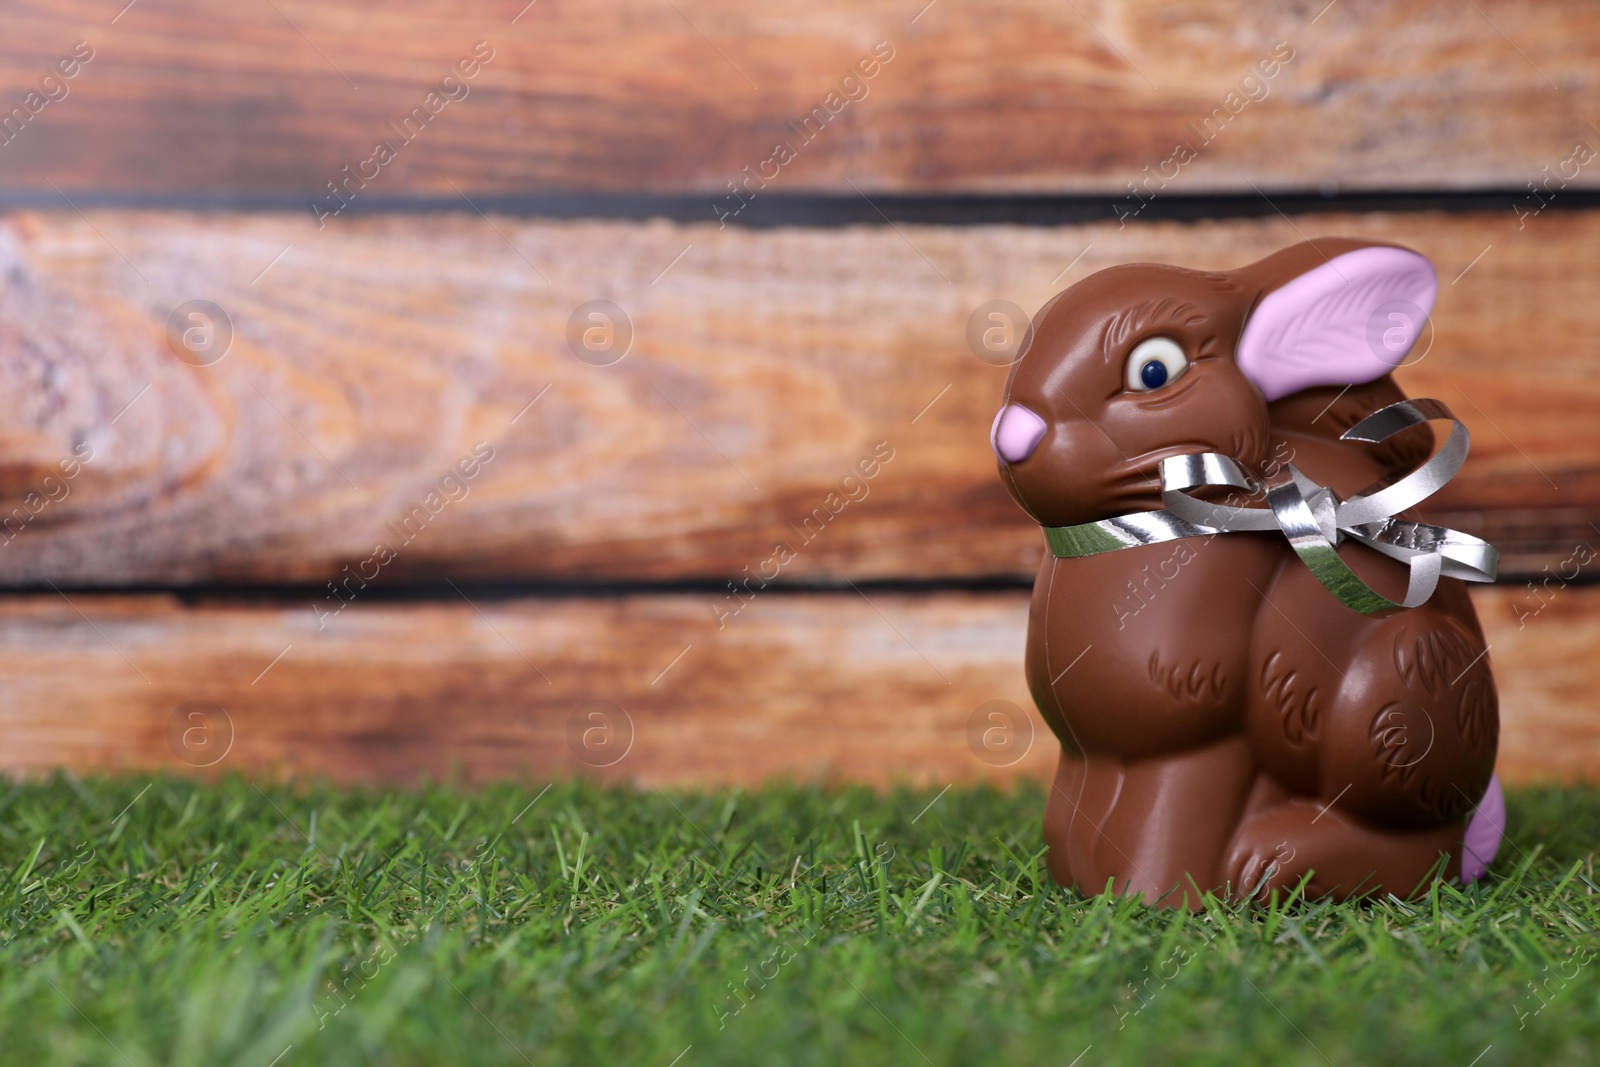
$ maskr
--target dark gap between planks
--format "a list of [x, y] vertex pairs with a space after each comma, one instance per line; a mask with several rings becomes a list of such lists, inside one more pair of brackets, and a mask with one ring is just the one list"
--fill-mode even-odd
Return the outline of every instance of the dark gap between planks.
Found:
[[[793, 193], [759, 195], [729, 223], [740, 228], [879, 226], [895, 223], [952, 226], [998, 225], [1053, 226], [1117, 221], [1114, 206], [1124, 202], [1126, 194], [1111, 189], [1103, 193], [1062, 195], [908, 194], [874, 191], [869, 194]], [[1269, 191], [1263, 194], [1161, 195], [1147, 202], [1134, 222], [1192, 222], [1320, 213], [1508, 212], [1528, 196], [1527, 188], [1436, 191], [1357, 191], [1327, 195], [1314, 191]], [[712, 204], [720, 196], [716, 192], [665, 195], [559, 192], [513, 195], [473, 192], [471, 203], [461, 196], [362, 197], [346, 207], [344, 215], [443, 214], [492, 214], [533, 219], [641, 221], [658, 218], [681, 223], [715, 222]], [[126, 209], [256, 213], [308, 211], [309, 194], [234, 194], [225, 192], [157, 193], [73, 189], [70, 204], [56, 190], [0, 190], [0, 210]], [[1600, 189], [1567, 189], [1545, 206], [1552, 211], [1600, 210]]]
[[[725, 579], [566, 581], [525, 579], [406, 579], [379, 586], [375, 583], [360, 591], [361, 602], [402, 604], [463, 602], [463, 595], [474, 601], [552, 600], [561, 599], [613, 599], [635, 596], [701, 596], [718, 599], [729, 591]], [[65, 591], [77, 596], [168, 596], [188, 606], [235, 603], [271, 606], [322, 603], [327, 592], [325, 583], [286, 583], [257, 585], [238, 583], [203, 583], [179, 586], [154, 584], [112, 585], [59, 585], [19, 586], [0, 589], [0, 599], [27, 596], [52, 596]], [[761, 595], [794, 596], [879, 594], [929, 596], [957, 593], [1030, 592], [1034, 579], [999, 574], [933, 580], [820, 578], [814, 580], [774, 582], [761, 589]], [[1600, 586], [1600, 577], [1585, 573], [1563, 582], [1563, 587]], [[1506, 574], [1495, 584], [1508, 587], [1531, 577], [1526, 574]]]

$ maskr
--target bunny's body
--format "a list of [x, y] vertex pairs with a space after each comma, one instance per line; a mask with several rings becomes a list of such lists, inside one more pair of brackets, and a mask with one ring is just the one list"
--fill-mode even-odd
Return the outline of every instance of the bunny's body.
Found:
[[[1240, 895], [1295, 885], [1310, 871], [1309, 894], [1412, 893], [1447, 854], [1446, 876], [1460, 876], [1467, 821], [1490, 785], [1497, 738], [1497, 704], [1480, 628], [1461, 582], [1446, 578], [1423, 606], [1380, 616], [1363, 616], [1337, 603], [1275, 531], [1194, 537], [1075, 558], [1045, 558], [1033, 593], [1026, 667], [1032, 694], [1064, 750], [1044, 822], [1052, 873], [1059, 881], [1097, 892], [1109, 881], [1152, 900], [1195, 906], [1201, 890], [1224, 889]], [[1259, 478], [1272, 478], [1289, 463], [1344, 499], [1427, 458], [1431, 439], [1417, 428], [1378, 446], [1337, 440], [1342, 430], [1402, 396], [1383, 366], [1333, 358], [1309, 370], [1293, 364], [1295, 338], [1251, 336], [1250, 317], [1282, 315], [1288, 283], [1321, 270], [1325, 303], [1309, 312], [1370, 315], [1375, 302], [1417, 286], [1413, 253], [1348, 241], [1296, 247], [1230, 275], [1142, 265], [1105, 271], [1070, 289], [1041, 312], [1029, 352], [1015, 368], [994, 437], [1003, 475], [1017, 500], [1045, 526], [1067, 526], [1161, 507], [1158, 463], [1193, 451], [1226, 453]], [[1352, 541], [1338, 553], [1371, 588], [1397, 601], [1406, 591], [1406, 567]], [[1318, 339], [1338, 333], [1315, 323]]]

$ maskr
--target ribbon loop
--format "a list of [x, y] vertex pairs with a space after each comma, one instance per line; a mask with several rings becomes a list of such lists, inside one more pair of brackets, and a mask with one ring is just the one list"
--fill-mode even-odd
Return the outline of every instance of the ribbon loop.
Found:
[[1421, 398], [1392, 404], [1373, 413], [1342, 434], [1340, 439], [1379, 443], [1412, 426], [1433, 420], [1448, 420], [1453, 424], [1445, 445], [1429, 460], [1397, 481], [1381, 480], [1351, 497], [1340, 507], [1340, 526], [1350, 526], [1382, 521], [1414, 506], [1435, 493], [1457, 473], [1463, 465], [1470, 446], [1470, 437], [1465, 427], [1442, 401]]
[[[1382, 479], [1344, 501], [1290, 464], [1285, 479], [1266, 488], [1266, 507], [1241, 507], [1207, 502], [1189, 494], [1195, 489], [1230, 488], [1256, 492], [1261, 488], [1234, 458], [1218, 453], [1196, 453], [1164, 459], [1160, 465], [1164, 510], [1130, 514], [1077, 526], [1044, 528], [1047, 542], [1056, 557], [1084, 556], [1183, 538], [1233, 532], [1279, 530], [1315, 578], [1346, 606], [1364, 614], [1419, 606], [1431, 597], [1441, 576], [1484, 583], [1495, 580], [1499, 553], [1487, 542], [1454, 529], [1396, 518], [1397, 514], [1431, 496], [1461, 469], [1471, 442], [1466, 428], [1442, 401], [1421, 398], [1393, 403], [1373, 413], [1340, 436], [1344, 440], [1379, 443], [1409, 427], [1435, 420], [1449, 420], [1453, 426], [1443, 447], [1414, 470], [1396, 479]], [[1348, 537], [1409, 566], [1408, 592], [1398, 604], [1373, 590], [1338, 555], [1337, 546]]]
[[1208, 503], [1188, 495], [1187, 490], [1210, 487], [1229, 487], [1254, 492], [1260, 488], [1235, 459], [1219, 453], [1194, 453], [1163, 459], [1160, 464], [1164, 503], [1167, 511], [1192, 524], [1214, 530], [1270, 530], [1277, 526], [1270, 512], [1259, 508], [1248, 508]]

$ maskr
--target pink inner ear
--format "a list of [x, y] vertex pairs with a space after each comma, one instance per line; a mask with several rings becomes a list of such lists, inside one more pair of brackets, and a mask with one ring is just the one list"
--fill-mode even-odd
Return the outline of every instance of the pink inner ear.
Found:
[[1370, 247], [1341, 254], [1264, 296], [1246, 323], [1238, 347], [1238, 366], [1270, 401], [1313, 386], [1361, 384], [1379, 378], [1401, 363], [1423, 331], [1437, 292], [1437, 277], [1429, 261], [1418, 253], [1394, 247]]

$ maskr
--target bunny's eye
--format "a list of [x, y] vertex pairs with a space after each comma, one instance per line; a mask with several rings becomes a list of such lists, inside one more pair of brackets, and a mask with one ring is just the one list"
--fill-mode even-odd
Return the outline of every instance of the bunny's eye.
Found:
[[1143, 392], [1159, 389], [1182, 375], [1190, 363], [1182, 349], [1175, 341], [1165, 337], [1153, 337], [1142, 342], [1134, 348], [1128, 359], [1126, 371], [1126, 385], [1132, 391]]

